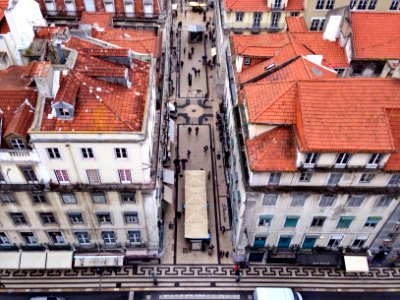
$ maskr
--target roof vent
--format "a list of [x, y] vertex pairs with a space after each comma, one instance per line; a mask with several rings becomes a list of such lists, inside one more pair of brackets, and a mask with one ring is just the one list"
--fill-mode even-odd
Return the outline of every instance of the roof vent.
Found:
[[266, 71], [274, 67], [276, 65], [273, 63], [269, 65], [264, 68], [265, 72]]
[[311, 69], [314, 74], [319, 77], [321, 77], [322, 76], [322, 72], [318, 69], [316, 67], [312, 67]]

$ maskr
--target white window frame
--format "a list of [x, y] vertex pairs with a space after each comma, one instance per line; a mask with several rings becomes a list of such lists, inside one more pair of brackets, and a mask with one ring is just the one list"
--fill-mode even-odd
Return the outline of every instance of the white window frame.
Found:
[[119, 169], [118, 172], [119, 178], [121, 183], [124, 184], [128, 184], [132, 183], [132, 174], [131, 170], [127, 169]]
[[389, 10], [397, 10], [400, 2], [400, 0], [392, 0], [392, 2], [390, 6]]
[[372, 153], [368, 160], [368, 162], [366, 166], [368, 168], [377, 168], [379, 164], [380, 164], [384, 157], [384, 155], [379, 153], [374, 153], [373, 155]]
[[335, 186], [339, 184], [342, 178], [343, 174], [341, 173], [330, 173], [328, 177], [327, 185], [330, 186]]
[[0, 199], [2, 204], [15, 204], [17, 202], [14, 193], [10, 192], [5, 192], [7, 193], [0, 193]]
[[[48, 204], [48, 202], [45, 194], [43, 193], [30, 193], [30, 195], [32, 202], [34, 205], [39, 204]], [[36, 201], [36, 199], [40, 199], [40, 201]]]
[[372, 217], [367, 217], [367, 218], [364, 224], [364, 227], [369, 228], [376, 228], [378, 224], [382, 219], [382, 217], [380, 220], [374, 219], [369, 219]]
[[374, 206], [382, 208], [389, 207], [393, 200], [393, 198], [385, 195], [381, 196], [376, 200], [376, 201]]
[[39, 212], [39, 216], [42, 224], [45, 225], [52, 225], [57, 224], [57, 221], [55, 216], [53, 212]]
[[89, 147], [84, 147], [82, 148], [81, 149], [81, 154], [83, 159], [93, 159], [95, 158], [93, 150], [93, 148]]
[[346, 203], [346, 207], [361, 207], [363, 204], [365, 200], [365, 196], [363, 195], [351, 195], [348, 199]]
[[[268, 193], [263, 195], [262, 204], [262, 206], [271, 206], [275, 207], [277, 203], [278, 195], [277, 193]], [[268, 199], [268, 203], [267, 201]]]
[[347, 153], [339, 153], [336, 158], [335, 167], [338, 168], [345, 168], [350, 160], [351, 156], [351, 154]]
[[[92, 192], [91, 195], [92, 202], [95, 204], [103, 204], [107, 203], [107, 198], [105, 194], [106, 193], [100, 192]], [[96, 200], [98, 199], [103, 199], [104, 197], [104, 202], [103, 200], [101, 201]]]
[[115, 4], [113, 0], [104, 0], [104, 8], [105, 12], [108, 12], [115, 13]]
[[323, 10], [325, 5], [325, 0], [317, 0], [315, 8], [315, 10]]
[[112, 224], [112, 217], [110, 212], [96, 212], [96, 217], [99, 225], [110, 224]]
[[[344, 239], [344, 235], [336, 234], [332, 235], [331, 235], [328, 241], [327, 246], [328, 247], [332, 247], [332, 248], [336, 247], [335, 248], [340, 246], [340, 244], [343, 240]], [[329, 244], [331, 240], [334, 240], [333, 245], [329, 245]]]
[[305, 159], [304, 163], [304, 167], [308, 168], [310, 167], [314, 167], [317, 161], [319, 154], [317, 153], [313, 152], [311, 153], [307, 153]]
[[325, 8], [327, 10], [333, 9], [335, 4], [335, 0], [327, 0]]
[[127, 236], [130, 243], [131, 244], [136, 245], [140, 245], [142, 242], [141, 231], [139, 230], [128, 230], [127, 232]]
[[360, 178], [359, 181], [359, 183], [363, 184], [368, 183], [370, 183], [373, 179], [375, 176], [375, 174], [367, 173], [363, 173]]
[[90, 236], [88, 231], [75, 231], [74, 234], [77, 241], [80, 245], [86, 245], [90, 244]]
[[[60, 197], [63, 204], [77, 204], [77, 199], [75, 193], [71, 192], [72, 193], [60, 193]], [[68, 200], [70, 199], [74, 199], [72, 201]], [[68, 199], [66, 202], [65, 199]]]
[[96, 185], [101, 184], [101, 179], [100, 175], [99, 170], [95, 169], [87, 169], [86, 172], [87, 177], [89, 184], [92, 184]]
[[18, 138], [13, 138], [15, 139], [10, 139], [10, 143], [13, 149], [18, 150], [22, 150], [27, 149], [27, 148], [23, 140]]
[[[62, 232], [60, 231], [51, 231], [47, 232], [50, 242], [51, 242], [55, 245], [65, 245], [66, 243], [65, 239]], [[50, 234], [51, 232], [54, 233], [60, 233], [60, 235], [53, 236]], [[55, 240], [52, 239], [55, 238]]]
[[113, 149], [115, 150], [114, 151], [115, 159], [120, 160], [124, 160], [128, 159], [128, 149], [125, 147], [117, 147]]
[[[135, 4], [134, 0], [124, 0], [124, 11], [126, 16], [129, 17], [134, 17], [135, 15]], [[130, 7], [133, 9], [128, 9], [128, 7]]]
[[299, 178], [298, 180], [299, 182], [303, 182], [307, 183], [311, 182], [313, 175], [313, 173], [309, 172], [302, 172], [299, 174]]
[[59, 149], [56, 147], [52, 147], [50, 148], [46, 148], [47, 156], [48, 154], [49, 159], [61, 159], [61, 155]]
[[[365, 244], [368, 239], [368, 236], [366, 235], [358, 235], [360, 236], [356, 236], [356, 237], [353, 241], [351, 245], [352, 248], [360, 248], [364, 247]], [[358, 245], [355, 245], [356, 241], [360, 241], [356, 244]]]
[[[336, 199], [336, 197], [335, 195], [323, 194], [322, 194], [319, 201], [318, 206], [321, 207], [332, 207]], [[324, 199], [329, 199], [330, 202], [332, 198], [332, 203], [329, 205], [324, 203], [325, 200], [326, 202], [329, 201]]]
[[272, 172], [269, 174], [268, 185], [279, 185], [279, 184], [282, 174], [281, 172]]
[[24, 232], [20, 232], [21, 237], [24, 241], [26, 244], [31, 245], [37, 245], [38, 243], [36, 236], [34, 232], [22, 231]]
[[368, 10], [375, 10], [376, 8], [376, 7], [378, 0], [370, 0], [368, 7]]
[[357, 1], [359, 0], [350, 0], [349, 5], [350, 9], [352, 10], [356, 8], [357, 6]]
[[321, 18], [312, 18], [311, 20], [310, 31], [318, 31], [318, 30], [320, 26], [320, 24]]
[[275, 9], [280, 8], [278, 9], [282, 8], [282, 0], [274, 0], [273, 4], [273, 8], [277, 8]]
[[[320, 227], [320, 228], [324, 226], [326, 219], [326, 217], [322, 216], [314, 216], [310, 224], [310, 227], [316, 228]], [[317, 219], [316, 225], [313, 225], [315, 219], [316, 221]], [[322, 219], [322, 224], [319, 224], [320, 222]]]
[[392, 175], [389, 180], [387, 184], [389, 186], [398, 186], [400, 183], [400, 175], [399, 173], [397, 174], [392, 174]]
[[14, 225], [27, 225], [28, 223], [28, 221], [24, 213], [20, 212], [10, 212], [9, 214], [12, 221]]
[[101, 233], [103, 241], [105, 245], [115, 245], [117, 241], [116, 236], [114, 231], [108, 230], [106, 231], [102, 231]]
[[272, 223], [272, 218], [273, 220], [272, 216], [268, 215], [259, 215], [258, 218], [257, 226], [270, 227]]
[[11, 245], [10, 241], [8, 237], [5, 232], [0, 232], [0, 246], [7, 246]]
[[292, 198], [290, 204], [291, 207], [304, 207], [307, 199], [307, 195], [305, 194], [297, 193], [296, 195], [296, 193], [292, 195]]
[[253, 27], [256, 28], [260, 28], [261, 24], [262, 17], [262, 13], [260, 12], [253, 12]]
[[236, 12], [235, 15], [235, 21], [238, 22], [243, 22], [244, 18], [244, 12]]
[[128, 211], [123, 213], [124, 215], [124, 222], [127, 224], [138, 224], [139, 222], [139, 217], [138, 212], [134, 211]]
[[270, 27], [273, 28], [278, 28], [279, 26], [279, 22], [281, 18], [281, 12], [272, 12], [271, 16], [271, 20]]
[[245, 56], [244, 59], [244, 65], [251, 65], [251, 57], [247, 56]]
[[70, 183], [70, 179], [67, 170], [54, 170], [54, 173], [60, 185], [61, 184], [68, 184]]
[[[123, 203], [132, 203], [132, 204], [136, 203], [136, 193], [134, 192], [120, 192], [120, 196], [122, 204]], [[125, 199], [129, 199], [130, 200], [125, 200]]]
[[368, 6], [368, 0], [360, 0], [358, 1], [357, 10], [366, 10]]
[[80, 212], [68, 212], [67, 215], [69, 220], [71, 224], [76, 225], [80, 225], [85, 224], [83, 216], [84, 215]]

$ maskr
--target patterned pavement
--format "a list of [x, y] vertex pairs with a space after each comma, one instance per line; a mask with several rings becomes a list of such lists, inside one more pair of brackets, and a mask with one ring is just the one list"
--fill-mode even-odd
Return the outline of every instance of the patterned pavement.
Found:
[[[204, 290], [220, 290], [247, 291], [259, 286], [284, 286], [295, 287], [300, 290], [351, 290], [368, 291], [375, 290], [400, 291], [400, 268], [371, 268], [368, 273], [349, 274], [335, 268], [323, 267], [273, 266], [252, 266], [248, 269], [243, 270], [240, 282], [236, 282], [232, 266], [214, 265], [141, 265], [120, 268], [118, 272], [105, 270], [101, 276], [97, 274], [94, 269], [58, 270], [22, 270], [16, 271], [4, 270], [0, 271], [1, 281], [5, 286], [1, 291], [27, 291], [50, 290], [55, 291], [78, 290], [125, 290], [129, 289], [150, 291], [155, 290], [181, 291], [189, 289], [193, 291]], [[153, 271], [157, 274], [158, 285], [153, 284]]]

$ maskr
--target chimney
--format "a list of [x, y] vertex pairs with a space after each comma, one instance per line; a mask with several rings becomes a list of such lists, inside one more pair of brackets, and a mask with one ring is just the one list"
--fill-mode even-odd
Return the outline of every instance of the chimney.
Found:
[[326, 26], [325, 30], [323, 34], [323, 38], [326, 40], [332, 41], [332, 42], [336, 40], [339, 35], [342, 16], [333, 16], [331, 15]]
[[32, 67], [31, 74], [35, 82], [39, 94], [45, 97], [52, 98], [54, 97], [53, 89], [54, 83], [56, 77], [52, 66], [50, 62], [46, 61], [39, 61], [41, 62], [36, 61], [36, 62], [31, 63], [35, 65]]

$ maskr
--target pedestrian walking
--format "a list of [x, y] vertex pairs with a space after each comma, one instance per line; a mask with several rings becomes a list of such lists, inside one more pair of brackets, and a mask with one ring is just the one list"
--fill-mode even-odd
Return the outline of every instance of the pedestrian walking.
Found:
[[188, 83], [189, 87], [192, 86], [192, 74], [188, 73]]
[[184, 62], [182, 60], [180, 63], [180, 67], [183, 68]]
[[181, 161], [182, 165], [182, 169], [185, 170], [186, 168], [186, 163], [189, 161], [186, 159], [182, 159]]
[[223, 250], [221, 250], [221, 257], [222, 259], [225, 255], [225, 251]]
[[212, 172], [208, 171], [207, 178], [209, 181], [211, 178], [211, 173]]
[[176, 216], [178, 220], [182, 217], [182, 212], [178, 211], [177, 210]]
[[206, 25], [206, 30], [208, 31], [209, 30], [210, 22], [207, 22]]
[[183, 53], [185, 56], [186, 51], [186, 47], [184, 47], [183, 49]]
[[191, 47], [191, 53], [193, 56], [194, 52], [194, 47]]
[[178, 24], [178, 28], [181, 29], [182, 27], [182, 21], [179, 21]]
[[226, 251], [225, 253], [225, 257], [228, 258], [229, 256], [229, 251]]
[[186, 18], [187, 12], [185, 9], [184, 14], [185, 19]]
[[204, 145], [204, 149], [203, 147], [205, 153], [207, 153], [207, 152], [209, 148], [207, 144], [205, 147]]
[[191, 153], [191, 151], [189, 150], [187, 150], [187, 157], [189, 160]]
[[219, 253], [219, 257], [220, 259], [223, 255], [222, 254], [222, 250], [220, 250]]
[[189, 135], [191, 134], [192, 130], [191, 126], [190, 128], [189, 126], [187, 130]]
[[200, 77], [200, 71], [202, 70], [198, 69], [197, 72], [198, 73], [198, 77]]
[[199, 127], [195, 127], [195, 133], [197, 137], [199, 132]]
[[222, 226], [221, 229], [222, 234], [224, 234], [226, 230], [225, 226]]

